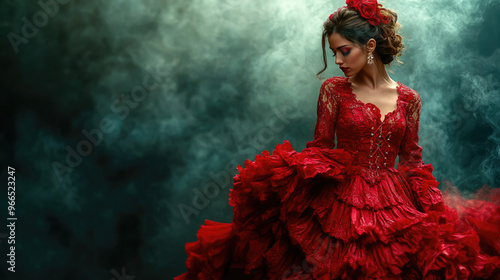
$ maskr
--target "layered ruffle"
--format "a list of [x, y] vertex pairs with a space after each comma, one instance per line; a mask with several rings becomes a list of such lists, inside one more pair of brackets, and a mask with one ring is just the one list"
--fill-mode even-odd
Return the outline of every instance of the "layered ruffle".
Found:
[[417, 196], [418, 196], [419, 210], [423, 212], [427, 212], [430, 210], [443, 210], [442, 194], [438, 188], [438, 183], [432, 173], [434, 167], [430, 164], [421, 164], [415, 167], [411, 167], [404, 165], [399, 167], [398, 171], [405, 177], [407, 182]]
[[[377, 184], [368, 184], [356, 166], [352, 166], [352, 155], [346, 150], [321, 147], [309, 147], [300, 152], [295, 151], [287, 140], [282, 144], [277, 145], [272, 154], [266, 150], [253, 161], [247, 160], [244, 167], [238, 166], [238, 173], [233, 179], [233, 188], [230, 194], [230, 204], [233, 208], [234, 215], [232, 224], [212, 224], [214, 230], [200, 229], [198, 241], [186, 247], [188, 255], [188, 269], [198, 276], [189, 279], [222, 279], [231, 268], [239, 268], [253, 279], [471, 279], [472, 275], [485, 278], [491, 276], [500, 265], [500, 250], [493, 250], [489, 256], [479, 245], [484, 234], [489, 245], [500, 247], [494, 238], [500, 231], [494, 224], [500, 217], [499, 207], [492, 202], [479, 214], [468, 208], [466, 218], [459, 219], [456, 210], [444, 205], [441, 193], [432, 174], [432, 166], [428, 165], [412, 169], [389, 170], [381, 174]], [[218, 231], [220, 235], [212, 238], [210, 233]], [[483, 218], [483, 213], [488, 213], [490, 218]]]
[[237, 166], [239, 173], [233, 179], [233, 188], [230, 195], [230, 204], [233, 208], [234, 215], [233, 222], [239, 235], [239, 241], [235, 252], [236, 258], [246, 259], [245, 271], [253, 275], [261, 275], [265, 273], [265, 279], [292, 279], [303, 273], [305, 255], [298, 241], [290, 236], [289, 218], [305, 212], [309, 200], [313, 199], [315, 193], [322, 189], [334, 188], [349, 174], [352, 157], [348, 152], [340, 149], [329, 149], [314, 147], [306, 148], [300, 153], [295, 152], [290, 143], [286, 141], [276, 147], [272, 154], [266, 151], [256, 157], [254, 162], [249, 160], [245, 161], [245, 168]]
[[208, 220], [203, 224], [197, 234], [198, 241], [186, 243], [185, 248], [188, 255], [186, 263], [188, 272], [174, 278], [175, 280], [196, 279], [205, 280], [218, 279], [222, 279], [227, 266], [231, 260], [232, 254], [234, 250], [234, 240], [235, 236], [232, 223], [221, 223]]
[[403, 184], [407, 184], [417, 196], [417, 208], [436, 220], [440, 229], [439, 238], [433, 238], [423, 243], [425, 247], [417, 253], [417, 262], [422, 269], [423, 279], [500, 279], [498, 269], [500, 262], [500, 189], [491, 189], [486, 186], [481, 189], [474, 198], [465, 199], [454, 186], [449, 186], [444, 196], [438, 188], [439, 183], [432, 174], [433, 168], [431, 164], [421, 164], [414, 167], [402, 166], [398, 168], [398, 172], [403, 178]]

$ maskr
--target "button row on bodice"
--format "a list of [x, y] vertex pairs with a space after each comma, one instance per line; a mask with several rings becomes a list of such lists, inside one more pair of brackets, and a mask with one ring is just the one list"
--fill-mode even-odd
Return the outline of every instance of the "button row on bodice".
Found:
[[[383, 138], [382, 125], [384, 123], [380, 123], [380, 124], [377, 128], [374, 126], [371, 127], [370, 150], [369, 151], [369, 165], [371, 169], [375, 169], [374, 164], [376, 167], [376, 169], [380, 169], [380, 166], [387, 167], [387, 160], [388, 152], [382, 150], [384, 142], [388, 149], [390, 146], [389, 142], [391, 135], [390, 130], [387, 134], [387, 139]], [[381, 161], [379, 165], [379, 160]]]

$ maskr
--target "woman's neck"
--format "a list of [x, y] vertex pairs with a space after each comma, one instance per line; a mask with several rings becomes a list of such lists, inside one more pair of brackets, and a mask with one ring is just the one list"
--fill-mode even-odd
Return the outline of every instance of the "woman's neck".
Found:
[[360, 88], [367, 88], [372, 90], [376, 90], [381, 88], [392, 87], [398, 86], [396, 82], [389, 76], [385, 67], [381, 60], [377, 58], [373, 65], [367, 65], [359, 72], [355, 75], [349, 78], [349, 81], [357, 87]]

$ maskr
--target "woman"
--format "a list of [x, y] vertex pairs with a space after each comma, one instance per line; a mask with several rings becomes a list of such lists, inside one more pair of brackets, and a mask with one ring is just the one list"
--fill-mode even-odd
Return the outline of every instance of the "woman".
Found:
[[[398, 26], [396, 13], [383, 7], [373, 0], [361, 1], [347, 0], [347, 5], [332, 13], [324, 25], [323, 42], [324, 68], [320, 74], [327, 68], [325, 45], [327, 41], [335, 57], [335, 63], [345, 72], [345, 77], [331, 77], [322, 84], [317, 105], [317, 119], [314, 138], [301, 153], [294, 151], [288, 141], [276, 146], [272, 154], [266, 151], [256, 157], [254, 162], [247, 160], [244, 168], [237, 166], [239, 174], [235, 175], [229, 201], [234, 208], [233, 222], [229, 224], [206, 221], [197, 234], [198, 241], [186, 244], [188, 272], [174, 279], [499, 279], [500, 255], [500, 194], [497, 189], [489, 190], [491, 201], [475, 200], [464, 200], [453, 209], [443, 201], [451, 201], [452, 195], [446, 195], [444, 200], [432, 172], [432, 165], [423, 163], [418, 138], [421, 103], [420, 95], [409, 87], [391, 79], [385, 69], [401, 52], [404, 47], [396, 30]], [[394, 168], [397, 155], [399, 164]]]

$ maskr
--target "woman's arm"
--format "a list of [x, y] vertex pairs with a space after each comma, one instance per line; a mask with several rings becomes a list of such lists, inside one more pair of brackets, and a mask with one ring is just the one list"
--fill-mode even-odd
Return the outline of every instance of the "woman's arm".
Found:
[[421, 100], [419, 95], [415, 90], [413, 96], [409, 101], [406, 108], [406, 128], [404, 137], [399, 150], [399, 156], [398, 169], [408, 168], [412, 168], [423, 165], [422, 156], [422, 148], [418, 145], [419, 140], [418, 131], [419, 133], [419, 128], [421, 105]]
[[334, 85], [332, 81], [327, 80], [322, 84], [317, 103], [317, 121], [315, 126], [314, 139], [306, 144], [307, 148], [313, 147], [330, 148], [335, 148], [335, 133], [338, 114], [338, 103], [334, 96]]
[[413, 96], [409, 101], [406, 108], [406, 127], [405, 134], [399, 149], [399, 160], [397, 169], [405, 178], [410, 187], [417, 196], [418, 203], [417, 208], [423, 212], [427, 212], [428, 210], [439, 209], [443, 207], [442, 198], [442, 194], [438, 188], [439, 182], [436, 181], [432, 173], [434, 167], [430, 164], [424, 164], [422, 157], [422, 148], [418, 145], [419, 135], [418, 137], [421, 106], [421, 100], [419, 94], [413, 90]]

